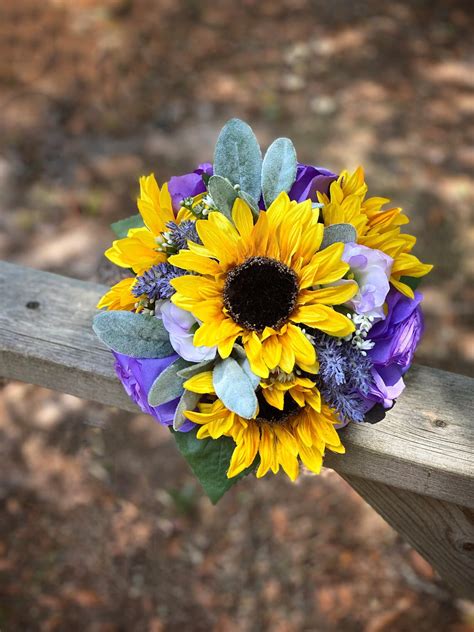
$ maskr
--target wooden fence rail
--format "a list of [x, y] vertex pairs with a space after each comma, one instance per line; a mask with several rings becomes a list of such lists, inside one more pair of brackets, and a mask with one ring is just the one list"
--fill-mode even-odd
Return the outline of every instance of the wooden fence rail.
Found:
[[[474, 379], [425, 367], [414, 366], [407, 379], [407, 387], [394, 409], [379, 424], [352, 424], [342, 431], [347, 453], [342, 456], [329, 454], [325, 464], [334, 469], [405, 538], [431, 563], [460, 596], [474, 597], [474, 421], [472, 395], [474, 390]], [[91, 327], [97, 301], [105, 290], [103, 286], [0, 262], [0, 376], [39, 385], [134, 412], [139, 409], [128, 399], [114, 373], [112, 355], [94, 336]]]

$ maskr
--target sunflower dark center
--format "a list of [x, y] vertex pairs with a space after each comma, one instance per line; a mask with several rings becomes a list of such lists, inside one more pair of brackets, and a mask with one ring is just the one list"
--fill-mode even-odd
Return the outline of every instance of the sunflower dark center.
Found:
[[301, 409], [291, 396], [287, 394], [285, 396], [283, 410], [280, 410], [270, 405], [263, 396], [261, 390], [257, 395], [259, 406], [259, 414], [255, 421], [260, 422], [266, 422], [266, 423], [283, 425], [293, 417]]
[[295, 307], [298, 294], [298, 281], [296, 273], [280, 261], [265, 257], [251, 257], [242, 264], [232, 269], [227, 276], [224, 289], [224, 304], [234, 321], [246, 329], [256, 331], [262, 331], [267, 326], [278, 329], [286, 322]]

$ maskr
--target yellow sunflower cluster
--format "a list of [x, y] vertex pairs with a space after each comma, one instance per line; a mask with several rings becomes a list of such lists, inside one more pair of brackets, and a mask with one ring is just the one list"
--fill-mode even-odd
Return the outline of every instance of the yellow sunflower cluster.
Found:
[[[176, 292], [170, 297], [175, 306], [191, 314], [197, 321], [193, 342], [196, 347], [216, 347], [220, 361], [232, 355], [237, 344], [243, 349], [251, 371], [258, 379], [258, 405], [254, 417], [247, 419], [228, 409], [216, 395], [211, 370], [204, 370], [186, 381], [184, 388], [201, 396], [197, 409], [185, 411], [186, 417], [198, 425], [198, 439], [231, 437], [236, 444], [227, 475], [231, 479], [258, 460], [257, 477], [282, 469], [293, 480], [298, 476], [300, 460], [311, 472], [319, 473], [326, 448], [341, 453], [345, 451], [335, 427], [340, 422], [336, 414], [321, 398], [316, 382], [319, 367], [311, 332], [318, 331], [340, 339], [354, 332], [354, 325], [341, 307], [358, 292], [357, 282], [344, 280], [350, 268], [342, 259], [344, 243], [335, 243], [320, 251], [325, 228], [333, 224], [350, 223], [356, 229], [358, 243], [384, 252], [394, 260], [390, 282], [401, 292], [413, 298], [413, 292], [400, 278], [404, 276], [419, 277], [428, 273], [432, 266], [422, 264], [411, 252], [416, 238], [401, 233], [400, 228], [409, 221], [399, 208], [381, 210], [388, 200], [384, 198], [366, 198], [367, 189], [361, 167], [351, 175], [344, 171], [331, 186], [329, 195], [317, 194], [323, 209], [315, 208], [310, 200], [299, 203], [290, 200], [286, 193], [281, 193], [265, 211], [260, 211], [256, 220], [249, 206], [240, 198], [236, 199], [230, 216], [211, 210], [201, 219], [184, 207], [175, 215], [167, 185], [159, 187], [153, 175], [141, 178], [138, 205], [144, 227], [130, 229], [126, 237], [115, 241], [105, 254], [112, 262], [140, 276], [158, 263], [167, 262], [184, 272], [170, 282]], [[161, 246], [168, 222], [179, 223], [190, 219], [194, 221], [200, 243], [188, 241], [188, 248], [170, 256]], [[132, 292], [136, 279], [133, 275], [117, 283], [100, 301], [98, 307], [114, 310], [137, 310], [137, 298]]]
[[433, 266], [421, 263], [411, 252], [416, 242], [416, 238], [411, 235], [401, 233], [401, 226], [409, 223], [409, 219], [398, 207], [382, 210], [382, 207], [390, 202], [389, 198], [375, 197], [366, 198], [368, 187], [365, 181], [364, 171], [362, 167], [358, 167], [353, 174], [343, 171], [335, 182], [331, 184], [329, 195], [318, 193], [318, 201], [324, 205], [322, 210], [325, 226], [341, 223], [351, 223], [357, 231], [357, 243], [371, 248], [380, 250], [394, 259], [391, 273], [390, 282], [400, 292], [410, 298], [414, 298], [414, 292], [408, 285], [400, 280], [403, 276], [419, 278], [429, 273]]

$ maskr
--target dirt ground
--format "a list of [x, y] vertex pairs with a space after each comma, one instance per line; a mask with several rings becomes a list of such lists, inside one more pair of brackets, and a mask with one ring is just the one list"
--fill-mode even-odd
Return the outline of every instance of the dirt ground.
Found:
[[[217, 133], [227, 118], [238, 115], [251, 123], [264, 146], [279, 134], [293, 137], [300, 160], [339, 170], [364, 164], [372, 194], [388, 196], [411, 216], [419, 256], [437, 267], [423, 284], [427, 330], [416, 361], [474, 376], [474, 337], [471, 316], [474, 229], [471, 210], [474, 203], [474, 7], [469, 0], [356, 1], [284, 0], [213, 0], [1, 0], [0, 11], [0, 258], [84, 279], [109, 279], [101, 254], [112, 237], [107, 224], [134, 211], [138, 175], [155, 171], [160, 182], [210, 158]], [[0, 386], [0, 632], [34, 631], [149, 632], [175, 631], [260, 632], [468, 632], [474, 628], [473, 605], [455, 599], [430, 568], [334, 473], [305, 478], [294, 486], [281, 477], [242, 481], [215, 509], [205, 498], [172, 444], [167, 431], [145, 416], [131, 415], [28, 385], [11, 383]]]

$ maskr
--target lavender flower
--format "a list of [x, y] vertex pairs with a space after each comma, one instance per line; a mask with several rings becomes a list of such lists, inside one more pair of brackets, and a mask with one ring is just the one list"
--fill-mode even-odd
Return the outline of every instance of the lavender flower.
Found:
[[189, 220], [185, 220], [179, 224], [172, 222], [168, 222], [167, 227], [170, 231], [166, 234], [168, 242], [176, 252], [182, 249], [188, 249], [187, 241], [189, 240], [199, 244], [202, 244], [197, 232], [195, 221]]
[[144, 294], [153, 302], [162, 299], [169, 299], [175, 292], [174, 288], [170, 285], [170, 281], [175, 278], [186, 274], [185, 271], [168, 263], [161, 263], [156, 265], [137, 278], [132, 290], [133, 295], [138, 298]]
[[349, 341], [342, 341], [324, 334], [315, 334], [313, 337], [320, 366], [320, 371], [316, 378], [317, 385], [327, 404], [336, 410], [342, 423], [346, 424], [351, 421], [362, 423], [367, 407], [364, 395], [368, 393], [372, 384], [372, 364], [370, 360], [362, 355]]

